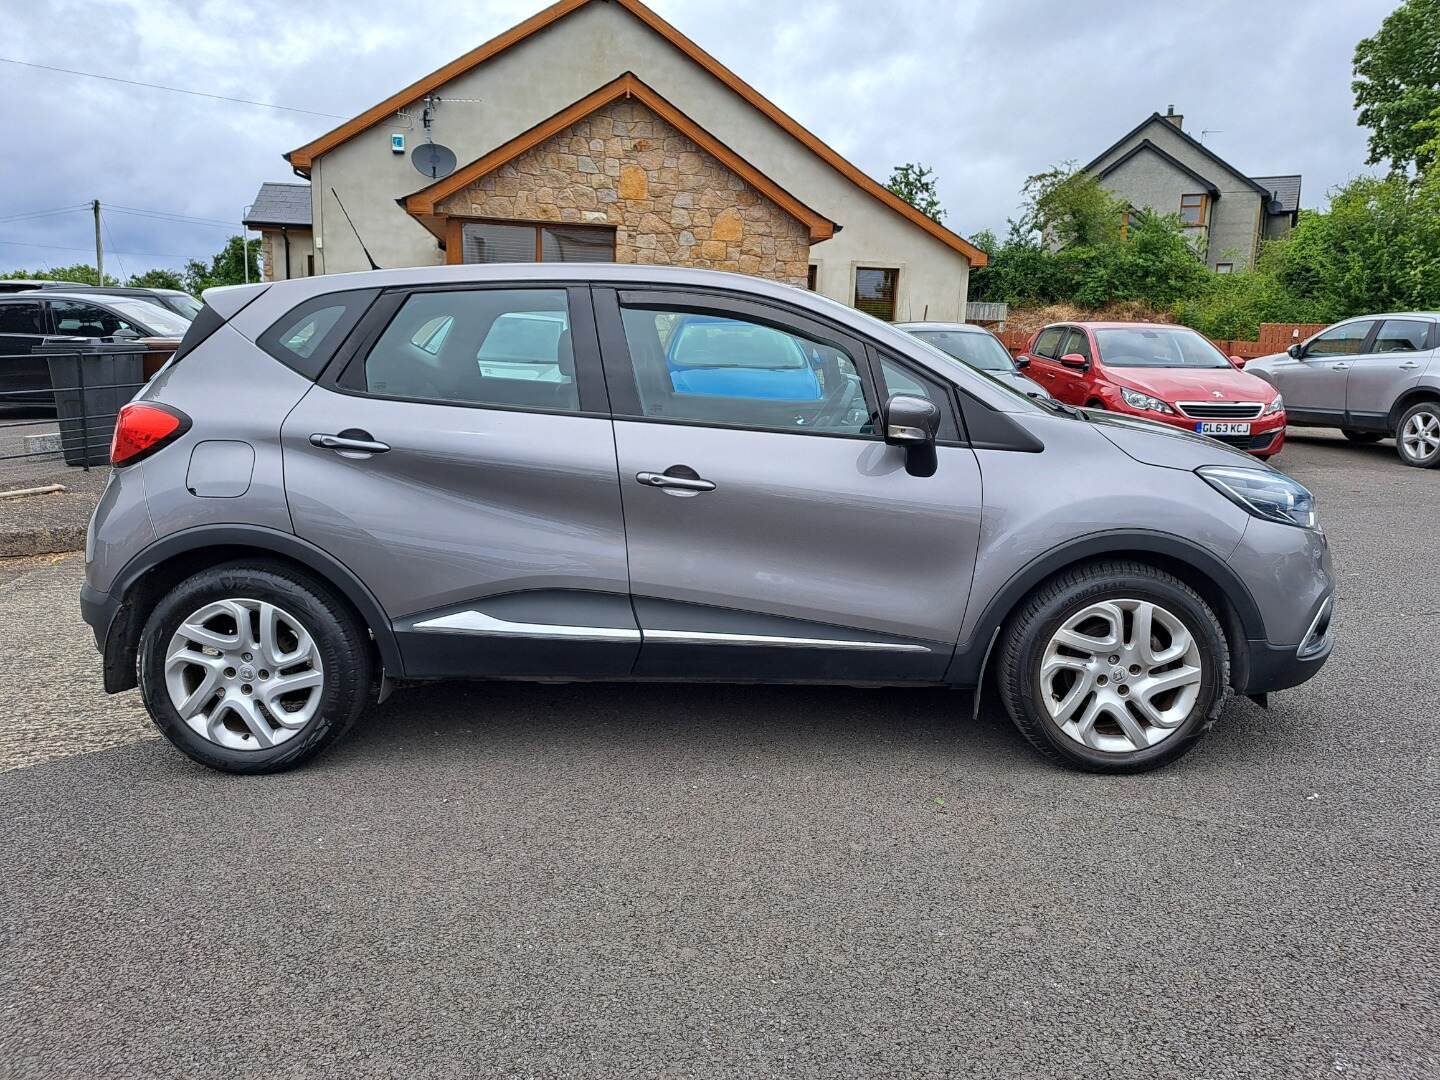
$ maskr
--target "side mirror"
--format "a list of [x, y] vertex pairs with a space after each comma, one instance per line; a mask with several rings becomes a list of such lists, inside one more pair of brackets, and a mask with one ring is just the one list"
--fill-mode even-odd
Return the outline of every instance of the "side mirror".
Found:
[[1061, 357], [1060, 363], [1067, 368], [1083, 371], [1088, 369], [1089, 363], [1082, 355], [1075, 353], [1070, 353]]
[[1246, 363], [1246, 359], [1236, 355], [1230, 355], [1229, 360], [1234, 367], [1238, 369], [1243, 369]]
[[938, 467], [935, 444], [941, 417], [938, 407], [926, 398], [907, 394], [893, 394], [884, 405], [884, 440], [889, 445], [903, 447], [906, 451], [906, 472], [913, 476], [932, 476]]
[[110, 335], [111, 339], [117, 341], [130, 341], [137, 340], [142, 336], [132, 329], [124, 328], [120, 328]]
[[1297, 343], [1289, 346], [1286, 353], [1293, 359], [1300, 360], [1304, 360], [1304, 352], [1301, 344]]
[[1017, 368], [1024, 368], [1030, 365], [1032, 359], [1027, 355], [1023, 354], [1015, 357], [1015, 363]]

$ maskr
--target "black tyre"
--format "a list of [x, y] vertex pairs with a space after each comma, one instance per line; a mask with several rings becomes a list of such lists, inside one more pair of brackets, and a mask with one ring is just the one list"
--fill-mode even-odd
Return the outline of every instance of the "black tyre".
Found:
[[1378, 433], [1348, 429], [1342, 429], [1342, 433], [1347, 440], [1359, 444], [1371, 444], [1379, 441], [1383, 436]]
[[1420, 468], [1433, 468], [1440, 463], [1440, 401], [1428, 400], [1413, 405], [1402, 415], [1397, 429], [1396, 446], [1401, 460], [1408, 465]]
[[284, 771], [317, 755], [348, 730], [368, 705], [373, 665], [367, 631], [347, 604], [322, 582], [284, 565], [248, 561], [206, 569], [181, 582], [150, 612], [138, 646], [141, 694], [152, 719], [169, 740], [196, 762], [221, 771], [252, 774]]
[[1229, 687], [1229, 656], [1223, 629], [1203, 598], [1180, 580], [1146, 564], [1107, 560], [1067, 571], [1039, 587], [1010, 619], [1002, 634], [996, 675], [1002, 700], [1017, 728], [1045, 757], [1070, 767], [1093, 772], [1136, 773], [1163, 766], [1189, 751], [1214, 722]]

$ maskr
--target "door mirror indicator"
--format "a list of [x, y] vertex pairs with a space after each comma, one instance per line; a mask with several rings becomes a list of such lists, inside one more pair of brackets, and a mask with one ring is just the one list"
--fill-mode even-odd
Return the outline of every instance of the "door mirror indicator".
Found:
[[1298, 343], [1290, 345], [1286, 351], [1289, 356], [1293, 359], [1300, 360], [1304, 360], [1304, 350], [1301, 344]]
[[1088, 370], [1090, 362], [1081, 355], [1077, 353], [1068, 353], [1060, 358], [1060, 363], [1064, 366], [1071, 369], [1083, 371]]
[[938, 467], [935, 443], [942, 415], [937, 406], [927, 398], [908, 394], [893, 394], [886, 402], [884, 412], [885, 443], [906, 449], [906, 472], [913, 476], [932, 476]]

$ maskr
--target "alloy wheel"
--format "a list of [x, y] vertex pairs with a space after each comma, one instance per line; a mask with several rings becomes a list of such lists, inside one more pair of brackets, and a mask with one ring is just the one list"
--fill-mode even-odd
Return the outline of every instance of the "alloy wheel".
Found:
[[166, 689], [179, 716], [193, 731], [210, 741], [232, 750], [265, 750], [294, 737], [311, 721], [319, 707], [324, 689], [323, 665], [314, 639], [297, 617], [272, 603], [234, 597], [208, 603], [183, 620], [169, 641], [164, 668]]
[[1176, 615], [1156, 603], [1135, 599], [1116, 599], [1092, 603], [1066, 619], [1048, 641], [1040, 665], [1040, 696], [1051, 722], [1070, 739], [1091, 749], [1115, 754], [1148, 749], [1171, 736], [1193, 711], [1201, 689], [1205, 663], [1196, 639]]
[[1440, 449], [1440, 414], [1428, 411], [1418, 411], [1411, 415], [1406, 422], [1400, 435], [1400, 443], [1404, 453], [1410, 460], [1421, 461], [1429, 459]]

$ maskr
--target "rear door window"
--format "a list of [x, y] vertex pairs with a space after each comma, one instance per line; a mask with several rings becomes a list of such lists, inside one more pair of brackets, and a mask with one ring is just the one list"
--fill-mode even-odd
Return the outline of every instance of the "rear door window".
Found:
[[128, 331], [144, 337], [148, 331], [133, 324], [111, 310], [94, 304], [77, 301], [57, 300], [50, 302], [56, 333], [61, 335], [94, 338], [109, 337], [120, 331]]
[[564, 288], [454, 289], [407, 295], [362, 361], [346, 372], [344, 383], [372, 395], [410, 400], [548, 411], [579, 411], [579, 400], [567, 293]]
[[21, 302], [0, 303], [0, 334], [13, 335], [44, 335], [46, 331], [42, 306], [37, 302]]
[[1369, 351], [1376, 354], [1399, 352], [1414, 352], [1426, 350], [1431, 323], [1414, 320], [1387, 319], [1382, 322]]

